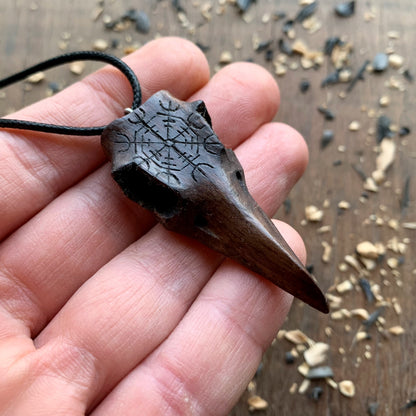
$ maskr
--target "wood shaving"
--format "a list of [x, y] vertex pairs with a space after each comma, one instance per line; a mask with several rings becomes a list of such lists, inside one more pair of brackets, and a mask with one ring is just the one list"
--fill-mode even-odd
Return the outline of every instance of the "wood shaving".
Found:
[[346, 280], [336, 285], [336, 289], [339, 294], [343, 294], [353, 289], [353, 285], [350, 280]]
[[362, 241], [364, 242], [360, 242], [356, 247], [356, 250], [359, 255], [366, 258], [373, 259], [377, 259], [379, 256], [379, 252], [375, 244], [372, 243], [368, 241]]
[[348, 201], [340, 201], [338, 204], [338, 208], [343, 209], [341, 210], [346, 210], [350, 209], [351, 205]]
[[300, 374], [305, 377], [308, 373], [310, 369], [310, 368], [306, 362], [305, 362], [300, 365], [299, 365], [297, 369]]
[[361, 262], [364, 266], [366, 270], [370, 271], [374, 270], [377, 266], [377, 262], [375, 260], [366, 258], [365, 257], [361, 257], [360, 260]]
[[330, 244], [325, 241], [324, 241], [321, 243], [324, 249], [322, 256], [322, 261], [325, 263], [329, 263], [331, 258], [332, 250], [332, 248]]
[[314, 15], [306, 19], [302, 22], [302, 27], [306, 30], [307, 30], [309, 34], [313, 34], [320, 30], [322, 27], [322, 22]]
[[404, 254], [406, 251], [407, 247], [405, 243], [404, 242], [400, 242], [396, 236], [387, 241], [387, 248], [395, 253], [400, 254]]
[[106, 51], [109, 47], [109, 43], [106, 40], [102, 39], [98, 39], [96, 40], [95, 40], [92, 46], [94, 50], [104, 52], [102, 51]]
[[326, 226], [323, 226], [317, 229], [317, 233], [320, 234], [322, 234], [330, 232], [332, 229], [333, 228], [329, 225], [324, 225]]
[[385, 107], [389, 106], [390, 102], [390, 97], [387, 95], [382, 95], [384, 96], [380, 97], [379, 102], [380, 107]]
[[318, 222], [322, 221], [324, 213], [324, 212], [317, 207], [313, 205], [308, 205], [310, 206], [305, 207], [305, 215], [307, 220], [311, 222]]
[[343, 380], [338, 383], [338, 387], [340, 392], [345, 396], [350, 398], [355, 396], [355, 387], [354, 383], [350, 380]]
[[329, 350], [329, 345], [325, 343], [321, 342], [317, 342], [312, 346], [304, 352], [304, 358], [307, 364], [311, 367], [323, 364], [326, 361], [327, 357], [327, 353]]
[[258, 395], [254, 395], [254, 396], [249, 397], [247, 401], [249, 408], [249, 410], [253, 411], [254, 410], [260, 410], [267, 409], [268, 405], [268, 402], [259, 396]]
[[285, 332], [284, 337], [289, 341], [295, 344], [308, 344], [311, 342], [310, 338], [306, 336], [303, 332], [297, 329], [296, 330], [292, 330], [288, 331]]
[[346, 264], [347, 264], [352, 267], [357, 271], [361, 273], [361, 267], [357, 259], [351, 255], [346, 255], [344, 258]]
[[386, 177], [385, 172], [382, 170], [376, 170], [372, 172], [371, 176], [375, 183], [378, 185], [382, 184], [385, 181]]
[[276, 63], [274, 63], [275, 69], [275, 73], [277, 76], [281, 76], [285, 75], [287, 71], [287, 67], [284, 65], [278, 62]]
[[358, 308], [351, 310], [351, 316], [357, 316], [361, 318], [363, 320], [367, 320], [369, 317], [370, 316], [368, 311], [366, 309], [362, 308]]
[[45, 78], [45, 73], [40, 71], [26, 78], [26, 81], [31, 84], [37, 84], [44, 80]]
[[399, 326], [394, 326], [389, 328], [388, 331], [390, 333], [397, 336], [400, 335], [402, 335], [405, 331], [403, 327], [398, 325]]
[[391, 139], [386, 139], [385, 137], [382, 141], [380, 145], [380, 154], [377, 156], [376, 161], [377, 170], [386, 171], [390, 167], [394, 160], [396, 151], [396, 146], [395, 142]]
[[388, 60], [389, 60], [389, 64], [392, 68], [396, 69], [401, 68], [404, 62], [404, 58], [401, 56], [397, 54], [390, 54]]
[[369, 177], [365, 180], [363, 188], [367, 191], [373, 192], [376, 193], [379, 191], [379, 188], [375, 181], [372, 177]]
[[295, 382], [294, 382], [289, 389], [289, 393], [291, 394], [295, 394], [298, 389], [298, 384]]
[[71, 73], [75, 74], [76, 75], [80, 75], [84, 72], [85, 68], [85, 62], [81, 61], [77, 61], [72, 63], [71, 63], [69, 67]]
[[361, 127], [360, 123], [357, 121], [355, 120], [353, 121], [349, 124], [348, 129], [351, 131], [358, 131]]
[[393, 30], [391, 30], [387, 32], [387, 36], [389, 39], [393, 39], [396, 40], [400, 38], [400, 32]]
[[310, 386], [311, 382], [309, 379], [304, 379], [299, 387], [298, 392], [300, 394], [304, 394]]
[[393, 308], [395, 312], [397, 315], [401, 315], [402, 313], [402, 308], [398, 301], [396, 300], [398, 299], [393, 299]]
[[326, 296], [329, 303], [330, 308], [333, 309], [339, 308], [341, 306], [343, 298], [342, 297], [333, 295], [334, 294], [327, 293]]
[[233, 59], [232, 55], [230, 51], [223, 51], [220, 56], [219, 61], [220, 64], [222, 65], [226, 65], [231, 63]]
[[369, 334], [367, 332], [363, 331], [358, 331], [355, 337], [355, 341], [359, 342], [365, 340], [369, 339]]
[[350, 314], [348, 310], [344, 308], [337, 311], [332, 312], [330, 316], [332, 320], [342, 320], [342, 319], [350, 317]]
[[387, 265], [392, 269], [396, 269], [399, 265], [399, 260], [397, 258], [391, 257], [387, 259]]
[[348, 69], [342, 69], [339, 73], [339, 81], [342, 83], [347, 83], [351, 81], [352, 75], [351, 71]]
[[326, 383], [332, 388], [335, 390], [339, 389], [338, 388], [338, 383], [336, 383], [333, 379], [328, 377], [328, 378], [325, 379]]

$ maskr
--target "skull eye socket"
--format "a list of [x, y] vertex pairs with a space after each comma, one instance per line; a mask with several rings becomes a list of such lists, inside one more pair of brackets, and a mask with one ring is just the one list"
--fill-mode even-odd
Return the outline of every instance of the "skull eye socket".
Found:
[[113, 173], [114, 178], [123, 190], [126, 196], [142, 206], [156, 213], [161, 217], [166, 219], [172, 217], [178, 212], [179, 202], [179, 197], [175, 191], [165, 185], [144, 172], [143, 170], [137, 168], [134, 164], [130, 164]]
[[197, 214], [194, 219], [194, 225], [199, 228], [203, 228], [207, 226], [208, 225], [208, 221], [205, 216], [204, 216], [201, 214]]

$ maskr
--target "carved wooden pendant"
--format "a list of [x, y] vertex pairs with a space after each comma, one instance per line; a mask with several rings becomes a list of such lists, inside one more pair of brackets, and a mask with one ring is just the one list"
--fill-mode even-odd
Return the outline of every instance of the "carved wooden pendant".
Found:
[[247, 267], [322, 312], [328, 312], [326, 299], [313, 278], [301, 263], [270, 220], [253, 199], [247, 189], [242, 168], [233, 151], [224, 147], [212, 130], [210, 118], [204, 103], [200, 101], [190, 103], [179, 101], [164, 91], [160, 91], [147, 100], [143, 105], [128, 115], [111, 123], [102, 133], [102, 144], [107, 156], [112, 162], [112, 175], [129, 198], [155, 213], [159, 221], [168, 229], [196, 239], [209, 247]]

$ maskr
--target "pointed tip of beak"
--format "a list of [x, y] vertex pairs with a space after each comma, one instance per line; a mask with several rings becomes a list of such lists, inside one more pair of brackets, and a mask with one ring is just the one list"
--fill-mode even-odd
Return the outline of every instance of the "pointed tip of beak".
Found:
[[304, 292], [299, 298], [310, 306], [314, 308], [323, 313], [328, 314], [329, 312], [329, 308], [327, 300], [324, 294], [320, 289], [314, 281], [310, 286], [310, 290]]
[[318, 285], [316, 278], [308, 272], [304, 266], [299, 262], [295, 261], [293, 262], [297, 265], [289, 270], [287, 270], [287, 275], [291, 275], [291, 278], [282, 280], [276, 276], [274, 282], [283, 289], [310, 306], [321, 312], [326, 314], [329, 313], [329, 306], [325, 295]]

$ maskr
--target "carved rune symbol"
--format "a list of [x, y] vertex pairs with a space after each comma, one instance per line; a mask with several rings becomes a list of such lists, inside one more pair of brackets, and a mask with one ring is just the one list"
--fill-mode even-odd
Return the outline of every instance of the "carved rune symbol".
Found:
[[114, 142], [117, 146], [119, 153], [130, 152], [134, 154], [133, 159], [136, 164], [153, 175], [171, 185], [175, 184], [180, 185], [184, 175], [190, 175], [196, 183], [201, 176], [207, 176], [207, 170], [214, 168], [209, 162], [222, 146], [206, 121], [201, 122], [202, 116], [194, 111], [187, 109], [163, 95], [156, 102], [152, 101], [150, 110], [146, 109], [146, 103], [137, 110], [129, 115], [127, 119], [131, 124], [135, 126], [133, 135], [119, 132], [117, 138]]

